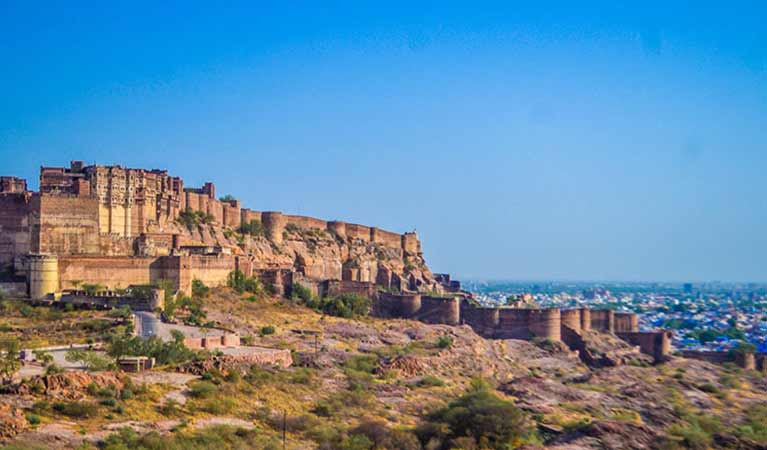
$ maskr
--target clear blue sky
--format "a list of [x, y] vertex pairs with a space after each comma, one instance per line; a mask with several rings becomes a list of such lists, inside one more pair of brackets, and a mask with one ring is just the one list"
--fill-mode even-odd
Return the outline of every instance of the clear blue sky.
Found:
[[642, 9], [613, 2], [574, 7], [563, 1], [527, 8], [510, 3], [320, 2], [233, 3], [221, 8], [206, 2], [158, 6], [156, 2], [47, 3], [5, 1], [0, 6], [0, 172], [27, 177], [36, 188], [39, 165], [65, 165], [71, 159], [169, 170], [193, 186], [212, 179], [221, 194], [232, 193], [253, 209], [274, 210], [373, 224], [396, 231], [418, 229], [431, 268], [465, 277], [524, 279], [645, 280], [767, 280], [767, 7], [764, 2], [701, 2], [693, 8], [661, 2], [641, 2]]

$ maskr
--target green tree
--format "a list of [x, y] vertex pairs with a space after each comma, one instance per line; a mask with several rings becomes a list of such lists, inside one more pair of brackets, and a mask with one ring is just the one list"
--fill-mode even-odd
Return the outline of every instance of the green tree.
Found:
[[111, 370], [116, 367], [113, 360], [95, 351], [91, 350], [71, 349], [65, 355], [65, 359], [69, 362], [75, 363], [78, 362], [91, 371], [98, 371]]
[[258, 220], [254, 219], [252, 220], [241, 224], [238, 231], [243, 234], [248, 234], [252, 236], [264, 236], [264, 229], [262, 223]]
[[8, 339], [0, 342], [0, 352], [2, 352], [2, 356], [0, 359], [0, 376], [5, 384], [10, 381], [15, 373], [21, 368], [20, 353], [20, 349], [19, 342], [14, 339]]
[[369, 314], [373, 302], [367, 297], [361, 295], [348, 293], [338, 296], [321, 298], [319, 306], [319, 310], [329, 315], [346, 318], [350, 318], [364, 316]]
[[527, 425], [524, 414], [511, 402], [500, 398], [484, 383], [476, 383], [469, 391], [445, 407], [427, 415], [427, 422], [418, 428], [417, 433], [422, 443], [430, 448], [445, 450], [456, 448], [474, 448], [503, 450], [515, 448], [530, 438], [532, 432]]
[[97, 283], [93, 284], [87, 283], [82, 284], [82, 289], [85, 293], [86, 295], [90, 296], [94, 296], [99, 292], [105, 289], [106, 288], [102, 285]]
[[197, 298], [204, 299], [208, 297], [210, 292], [210, 288], [205, 285], [201, 280], [195, 278], [192, 281], [191, 290], [192, 288], [192, 296]]
[[36, 360], [45, 366], [53, 362], [53, 356], [48, 352], [44, 350], [38, 350], [40, 349], [36, 350], [32, 350], [34, 355]]

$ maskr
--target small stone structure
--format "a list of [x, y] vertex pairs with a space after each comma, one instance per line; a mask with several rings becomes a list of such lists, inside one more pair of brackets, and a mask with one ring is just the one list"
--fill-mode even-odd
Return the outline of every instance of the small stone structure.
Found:
[[183, 340], [186, 347], [197, 350], [204, 349], [210, 350], [222, 348], [230, 348], [239, 347], [241, 343], [241, 340], [239, 335], [231, 333], [227, 333], [220, 335], [212, 335], [201, 337], [188, 337]]
[[144, 356], [137, 356], [133, 357], [122, 357], [117, 360], [117, 364], [120, 369], [125, 372], [139, 372], [152, 369], [155, 365], [155, 358], [152, 358]]

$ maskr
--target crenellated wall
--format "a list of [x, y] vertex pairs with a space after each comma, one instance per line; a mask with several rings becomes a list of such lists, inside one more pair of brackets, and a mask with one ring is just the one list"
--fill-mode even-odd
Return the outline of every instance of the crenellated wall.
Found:
[[[566, 342], [572, 349], [582, 351], [584, 361], [588, 358], [586, 344], [582, 334], [591, 330], [592, 322], [596, 331], [609, 332], [614, 328], [614, 312], [606, 310], [592, 310], [584, 308], [562, 310], [558, 308], [532, 309], [501, 307], [479, 307], [457, 297], [448, 299], [431, 297], [417, 294], [395, 294], [387, 292], [379, 292], [375, 298], [373, 313], [379, 317], [415, 319], [430, 323], [454, 324], [461, 323], [469, 326], [482, 337], [493, 339], [516, 339], [529, 340], [533, 338], [542, 338], [560, 342], [567, 336]], [[621, 331], [617, 332], [619, 337], [639, 347], [641, 351], [654, 357], [656, 361], [664, 361], [671, 353], [671, 332], [663, 330], [655, 332]], [[635, 330], [639, 319], [635, 313], [618, 313], [618, 327], [622, 329]]]
[[373, 308], [373, 313], [379, 317], [396, 318], [414, 318], [421, 308], [421, 294], [393, 294], [386, 292], [379, 292]]
[[374, 283], [342, 280], [324, 280], [320, 285], [320, 296], [335, 296], [345, 294], [356, 294], [370, 298], [374, 298], [376, 293], [376, 287]]
[[222, 202], [223, 210], [223, 226], [232, 228], [237, 229], [240, 227], [242, 219], [242, 211], [239, 200], [235, 200], [230, 202]]
[[581, 321], [580, 330], [585, 331], [591, 331], [591, 310], [588, 308], [580, 308]]
[[414, 318], [426, 323], [439, 324], [456, 325], [460, 324], [460, 300], [457, 298], [449, 298], [425, 296], [421, 295], [421, 306]]
[[499, 327], [500, 321], [499, 308], [479, 307], [475, 307], [468, 304], [468, 302], [463, 302], [461, 309], [461, 318], [463, 322], [468, 325], [479, 335], [488, 338], [494, 338]]
[[372, 227], [370, 230], [370, 240], [371, 242], [380, 244], [387, 247], [394, 248], [402, 248], [402, 235]]
[[764, 358], [764, 354], [755, 354], [750, 352], [724, 351], [705, 351], [683, 350], [681, 353], [684, 358], [701, 360], [716, 364], [733, 363], [742, 368], [749, 370], [759, 369], [763, 371], [765, 367]]
[[421, 254], [421, 244], [416, 233], [414, 232], [407, 232], [402, 235], [401, 244], [404, 251], [409, 254]]
[[653, 332], [615, 332], [619, 337], [633, 345], [639, 346], [641, 352], [652, 356], [656, 362], [661, 362], [666, 360], [671, 353], [671, 332], [665, 330]]
[[561, 325], [566, 326], [570, 328], [575, 331], [581, 331], [581, 309], [567, 309], [561, 311]]
[[549, 339], [557, 341], [561, 340], [561, 313], [559, 308], [539, 309], [527, 309], [499, 308], [499, 326], [496, 332], [496, 337], [504, 339], [531, 339], [536, 337]]
[[614, 324], [614, 312], [611, 310], [590, 310], [590, 319], [591, 329], [598, 331], [607, 332], [611, 332], [611, 333], [615, 331]]
[[614, 330], [616, 333], [623, 332], [639, 332], [638, 320], [638, 316], [634, 313], [630, 313], [614, 312]]
[[326, 230], [328, 226], [327, 222], [323, 220], [311, 217], [291, 215], [283, 215], [285, 226], [291, 225], [300, 228], [309, 230], [313, 229], [320, 230]]
[[261, 220], [265, 231], [266, 237], [271, 241], [277, 244], [282, 243], [286, 224], [283, 214], [280, 212], [271, 211], [269, 212], [263, 212]]

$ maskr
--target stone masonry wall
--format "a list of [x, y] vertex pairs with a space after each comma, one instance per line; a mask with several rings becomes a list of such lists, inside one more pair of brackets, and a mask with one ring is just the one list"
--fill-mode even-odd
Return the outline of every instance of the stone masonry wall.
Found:
[[622, 339], [633, 345], [640, 346], [640, 352], [653, 356], [656, 362], [661, 362], [667, 359], [671, 352], [671, 337], [669, 331], [660, 331], [656, 332], [617, 332], [616, 334]]
[[30, 218], [32, 206], [32, 195], [24, 193], [10, 193], [10, 194], [0, 193], [0, 268], [12, 265], [16, 255], [31, 252], [31, 237]]
[[614, 323], [614, 312], [611, 310], [590, 310], [591, 328], [597, 331], [608, 332], [615, 332]]
[[32, 252], [69, 255], [84, 254], [99, 254], [99, 204], [98, 199], [44, 194], [33, 197], [33, 205], [36, 200], [38, 204], [32, 208], [38, 212], [32, 214]]
[[614, 328], [615, 332], [639, 332], [638, 321], [638, 316], [633, 313], [623, 313], [615, 312], [614, 315]]

